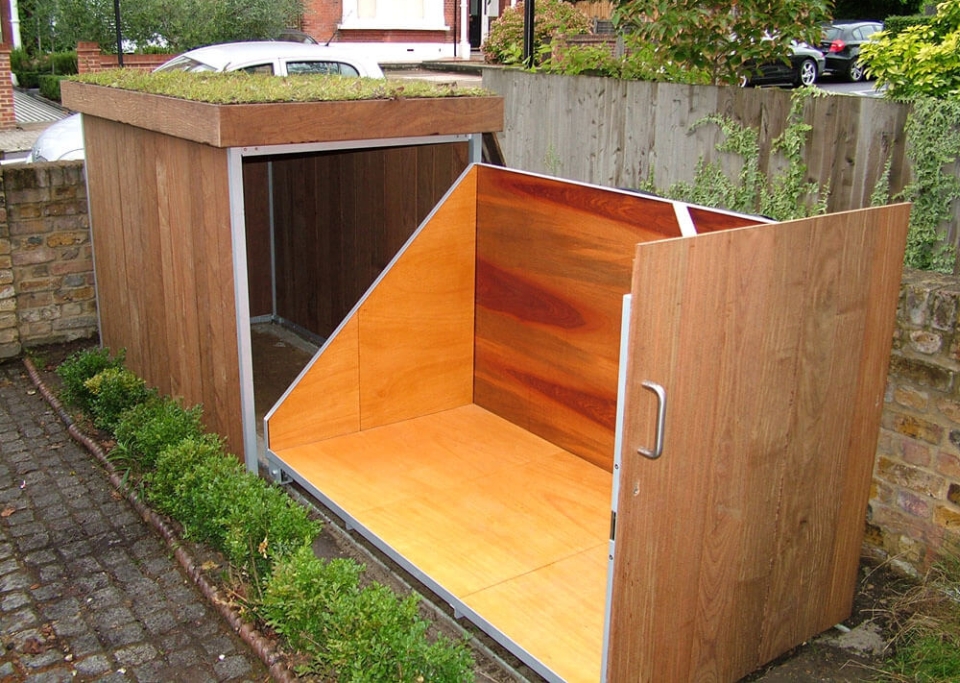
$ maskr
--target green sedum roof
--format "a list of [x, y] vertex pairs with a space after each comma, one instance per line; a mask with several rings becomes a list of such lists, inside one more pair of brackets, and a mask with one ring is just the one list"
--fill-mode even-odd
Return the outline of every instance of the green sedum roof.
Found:
[[441, 85], [420, 81], [398, 81], [322, 75], [300, 75], [289, 77], [248, 74], [244, 72], [202, 73], [169, 72], [153, 73], [127, 69], [117, 69], [71, 77], [77, 82], [215, 104], [247, 104], [285, 102], [303, 102], [461, 97], [482, 97], [494, 94], [481, 88], [462, 88], [455, 85]]

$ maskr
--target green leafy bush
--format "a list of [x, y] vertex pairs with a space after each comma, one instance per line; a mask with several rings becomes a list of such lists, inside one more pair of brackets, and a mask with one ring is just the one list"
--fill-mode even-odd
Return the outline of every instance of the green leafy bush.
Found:
[[250, 572], [256, 580], [268, 575], [277, 561], [304, 546], [309, 545], [319, 532], [319, 525], [309, 519], [305, 508], [298, 504], [281, 489], [252, 474], [244, 473], [243, 477], [233, 483], [234, 493], [234, 503], [227, 509], [226, 528], [222, 548], [233, 564]]
[[895, 36], [909, 27], [926, 25], [930, 23], [932, 17], [927, 15], [917, 14], [918, 15], [896, 16], [888, 16], [884, 21], [884, 32], [889, 36]]
[[441, 636], [432, 642], [427, 637], [428, 624], [418, 616], [418, 596], [399, 597], [386, 587], [375, 583], [364, 588], [360, 583], [361, 567], [348, 560], [322, 561], [306, 547], [279, 562], [267, 585], [261, 607], [267, 623], [286, 637], [296, 649], [311, 656], [313, 661], [306, 667], [316, 673], [352, 683], [361, 683], [441, 681], [447, 683], [473, 681], [472, 658], [466, 647]]
[[76, 51], [52, 52], [48, 57], [48, 61], [50, 73], [63, 76], [66, 75], [74, 75], [78, 73], [78, 57]]
[[[534, 39], [533, 51], [535, 56], [535, 64], [540, 64], [549, 52], [553, 39], [559, 35], [574, 35], [588, 33], [591, 27], [591, 20], [581, 11], [572, 5], [560, 0], [538, 0], [535, 5]], [[506, 64], [520, 64], [522, 60], [524, 27], [524, 2], [518, 2], [514, 7], [505, 8], [501, 16], [492, 24], [487, 38], [482, 47], [485, 57], [492, 62]]]
[[147, 497], [157, 508], [180, 522], [188, 536], [207, 543], [226, 554], [234, 566], [249, 571], [256, 581], [269, 575], [273, 562], [309, 543], [319, 532], [319, 525], [308, 518], [306, 510], [277, 487], [244, 470], [236, 458], [224, 452], [222, 442], [214, 437], [196, 438], [188, 437], [163, 451], [157, 459], [155, 470], [146, 475]]
[[49, 100], [58, 102], [61, 100], [60, 83], [67, 76], [40, 74], [38, 80], [39, 94], [43, 97]]
[[62, 383], [60, 398], [63, 402], [79, 409], [88, 414], [92, 414], [93, 393], [86, 386], [87, 381], [108, 368], [124, 368], [125, 354], [122, 350], [115, 357], [111, 358], [109, 349], [103, 348], [95, 348], [78, 351], [69, 357], [57, 367], [56, 372]]
[[10, 67], [13, 72], [16, 72], [26, 70], [29, 66], [30, 59], [28, 53], [23, 47], [12, 49], [10, 53]]
[[221, 548], [226, 534], [226, 519], [236, 487], [230, 482], [243, 476], [243, 468], [237, 459], [226, 456], [222, 441], [214, 436], [182, 438], [161, 451], [154, 463], [155, 469], [145, 475], [147, 499], [160, 511], [179, 521], [188, 537]]
[[614, 57], [609, 48], [602, 46], [574, 46], [555, 47], [549, 58], [544, 61], [542, 68], [543, 72], [567, 75], [586, 75], [612, 77], [621, 77], [621, 61]]
[[179, 401], [169, 397], [158, 398], [140, 403], [121, 415], [114, 432], [119, 447], [144, 469], [152, 468], [163, 450], [187, 438], [199, 439], [204, 433], [202, 421], [202, 406], [184, 408]]
[[112, 432], [116, 427], [120, 417], [123, 412], [145, 401], [154, 394], [136, 374], [125, 368], [111, 367], [103, 370], [84, 382], [84, 386], [91, 396], [90, 411], [94, 418], [94, 424], [98, 427]]
[[878, 86], [887, 86], [885, 96], [899, 101], [911, 101], [919, 97], [955, 98], [960, 96], [960, 0], [946, 0], [937, 5], [937, 13], [930, 21], [903, 28], [899, 33], [883, 31], [861, 47], [861, 59], [869, 75], [876, 78]]

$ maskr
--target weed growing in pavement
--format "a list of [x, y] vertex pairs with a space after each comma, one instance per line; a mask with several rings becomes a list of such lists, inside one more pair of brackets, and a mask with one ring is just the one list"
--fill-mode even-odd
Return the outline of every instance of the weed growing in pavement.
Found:
[[[429, 624], [417, 615], [418, 596], [402, 598], [380, 584], [361, 586], [362, 566], [352, 560], [321, 561], [314, 556], [310, 545], [321, 529], [319, 523], [281, 489], [246, 471], [236, 457], [225, 452], [221, 437], [201, 433], [199, 408], [184, 409], [175, 399], [158, 397], [122, 366], [122, 355], [112, 360], [106, 350], [85, 351], [63, 363], [56, 372], [90, 410], [102, 399], [101, 415], [108, 415], [119, 445], [108, 457], [127, 468], [125, 476], [153, 507], [180, 523], [185, 535], [222, 552], [232, 564], [231, 575], [246, 577], [254, 590], [247, 593], [245, 607], [256, 617], [264, 619], [307, 660], [306, 669], [324, 673], [327, 680], [374, 683], [383, 681], [457, 683], [473, 680], [473, 658], [464, 644], [428, 636]], [[142, 402], [133, 399], [141, 394], [139, 387], [148, 393]]]

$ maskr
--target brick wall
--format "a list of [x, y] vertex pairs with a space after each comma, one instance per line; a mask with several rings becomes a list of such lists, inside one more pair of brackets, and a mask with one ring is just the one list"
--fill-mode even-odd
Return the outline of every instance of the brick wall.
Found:
[[[99, 44], [95, 42], [79, 42], [77, 46], [78, 64], [78, 74], [92, 73], [117, 68], [118, 64], [118, 58], [116, 54], [101, 54]], [[124, 68], [151, 71], [175, 56], [170, 54], [124, 54]]]
[[868, 541], [905, 567], [923, 570], [945, 553], [960, 550], [960, 382], [960, 334], [957, 329], [960, 312], [960, 278], [916, 271], [906, 271], [904, 275], [872, 493], [868, 514]]
[[13, 97], [13, 87], [11, 78], [10, 55], [10, 47], [5, 44], [0, 44], [0, 130], [8, 129], [16, 127], [16, 122], [15, 109]]
[[51, 164], [11, 165], [2, 167], [0, 175], [0, 358], [14, 357], [27, 347], [91, 337], [98, 333], [92, 257], [83, 166], [79, 161]]

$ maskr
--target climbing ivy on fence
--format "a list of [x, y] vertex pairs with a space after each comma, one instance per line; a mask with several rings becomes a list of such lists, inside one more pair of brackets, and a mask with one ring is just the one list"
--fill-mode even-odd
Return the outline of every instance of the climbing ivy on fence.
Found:
[[725, 137], [715, 146], [718, 152], [735, 154], [741, 158], [740, 172], [733, 179], [723, 169], [719, 161], [706, 163], [702, 157], [698, 162], [692, 183], [680, 181], [665, 190], [656, 187], [652, 174], [643, 182], [640, 189], [683, 201], [717, 207], [745, 213], [765, 215], [779, 221], [794, 219], [825, 213], [829, 189], [807, 179], [807, 168], [802, 155], [806, 137], [813, 128], [802, 119], [804, 101], [818, 92], [810, 88], [796, 91], [792, 99], [786, 128], [772, 143], [772, 153], [781, 155], [785, 163], [784, 168], [773, 175], [765, 176], [760, 170], [759, 131], [719, 114], [706, 116], [693, 124], [691, 131], [708, 124], [716, 125]]
[[[747, 213], [764, 215], [780, 221], [826, 213], [828, 188], [808, 179], [803, 153], [811, 126], [802, 122], [803, 106], [808, 97], [825, 95], [815, 89], [804, 89], [794, 92], [785, 130], [772, 144], [772, 153], [780, 155], [785, 164], [773, 175], [764, 175], [760, 170], [759, 131], [719, 114], [710, 115], [694, 122], [691, 132], [704, 125], [717, 125], [724, 137], [716, 146], [716, 151], [737, 155], [741, 160], [740, 170], [735, 177], [723, 170], [719, 161], [707, 162], [700, 158], [692, 182], [680, 181], [665, 189], [657, 187], [651, 173], [641, 184], [639, 189], [675, 199]], [[913, 180], [898, 193], [890, 195], [890, 158], [886, 162], [870, 198], [871, 206], [903, 201], [913, 203], [904, 264], [915, 269], [954, 272], [957, 251], [947, 240], [945, 226], [953, 217], [953, 204], [960, 196], [959, 160], [960, 156], [960, 101], [928, 98], [915, 101], [906, 122], [907, 154]]]
[[946, 242], [944, 226], [953, 216], [953, 202], [960, 197], [960, 180], [957, 176], [956, 162], [960, 154], [960, 101], [928, 98], [915, 101], [906, 124], [908, 154], [913, 180], [893, 199], [911, 202], [912, 206], [905, 258], [905, 265], [912, 268], [945, 272], [953, 272], [956, 256], [954, 247]]

